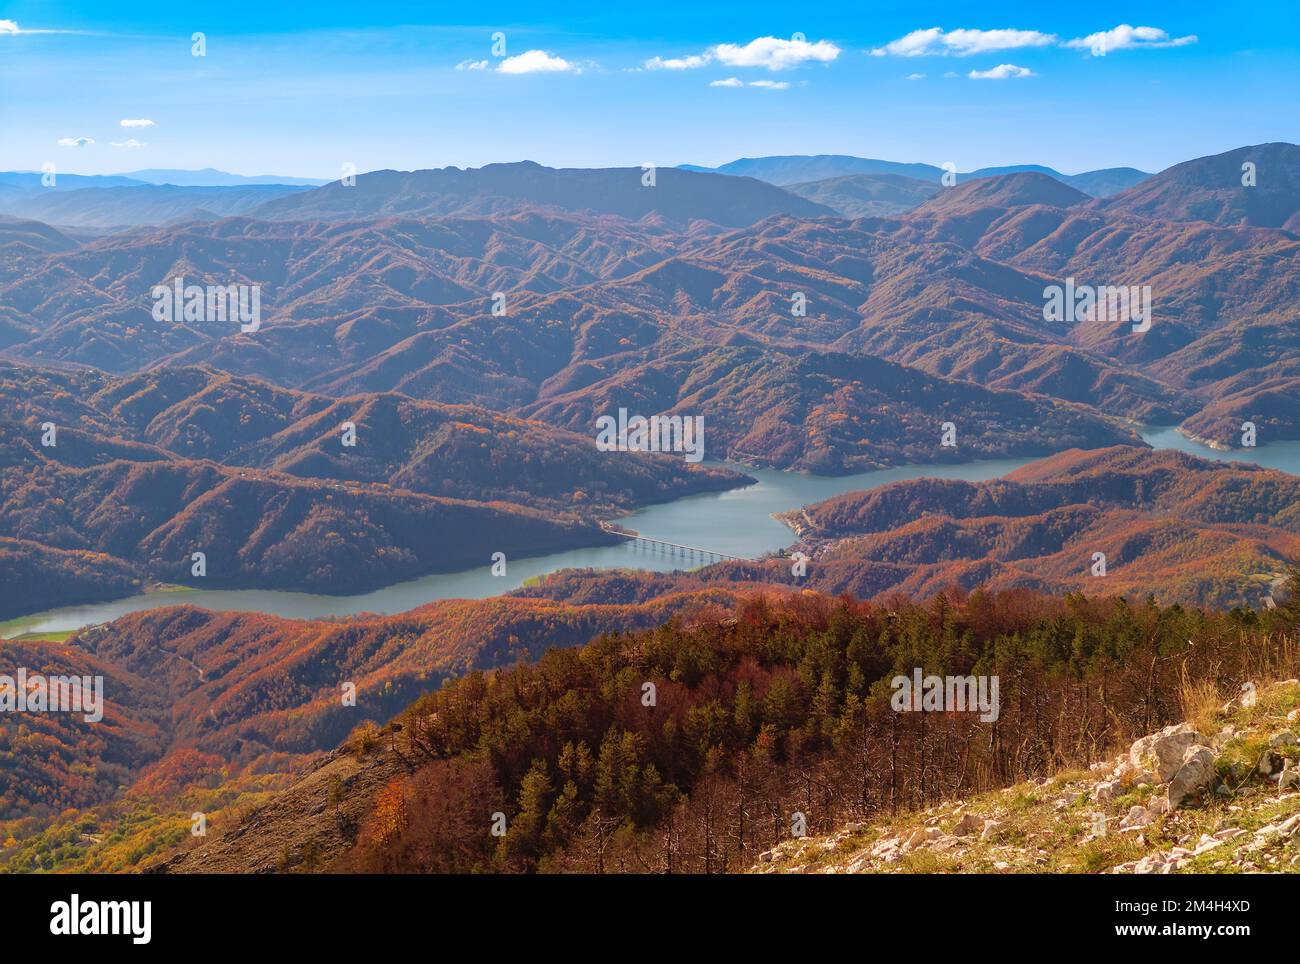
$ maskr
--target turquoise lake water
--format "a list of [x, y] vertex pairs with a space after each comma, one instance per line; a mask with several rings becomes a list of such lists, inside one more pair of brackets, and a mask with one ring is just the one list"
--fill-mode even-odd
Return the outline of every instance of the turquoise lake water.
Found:
[[[340, 596], [269, 590], [171, 590], [147, 593], [106, 602], [65, 607], [0, 624], [0, 636], [7, 637], [23, 632], [63, 632], [114, 619], [127, 613], [164, 606], [187, 604], [216, 610], [259, 611], [294, 618], [318, 618], [367, 612], [387, 614], [405, 611], [441, 598], [486, 598], [516, 589], [528, 579], [564, 568], [583, 567], [611, 568], [622, 567], [668, 571], [685, 567], [683, 559], [621, 545], [569, 550], [532, 558], [507, 560], [507, 576], [492, 576], [490, 560], [472, 570], [427, 576], [358, 595]], [[794, 542], [792, 531], [771, 517], [773, 513], [795, 509], [844, 492], [867, 490], [891, 482], [929, 476], [980, 481], [1006, 474], [1034, 459], [1008, 459], [939, 466], [909, 466], [840, 477], [826, 477], [734, 466], [758, 480], [756, 484], [727, 492], [702, 494], [642, 508], [616, 521], [647, 536], [752, 559]], [[1300, 440], [1221, 453], [1186, 438], [1170, 426], [1143, 430], [1143, 438], [1155, 448], [1171, 448], [1208, 458], [1246, 461], [1300, 475]]]

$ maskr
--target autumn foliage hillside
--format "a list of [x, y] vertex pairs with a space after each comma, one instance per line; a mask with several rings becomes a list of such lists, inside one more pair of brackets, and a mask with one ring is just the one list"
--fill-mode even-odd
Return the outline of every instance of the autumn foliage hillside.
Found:
[[[746, 869], [761, 852], [791, 835], [795, 812], [806, 818], [810, 834], [855, 819], [1006, 784], [1080, 761], [1179, 717], [1181, 681], [1193, 679], [1231, 691], [1254, 674], [1294, 671], [1297, 650], [1291, 609], [1263, 617], [1244, 611], [1216, 614], [1117, 599], [1053, 598], [1015, 590], [880, 606], [811, 594], [749, 597], [730, 615], [672, 621], [657, 629], [607, 635], [584, 647], [546, 652], [537, 664], [490, 674], [471, 673], [418, 700], [381, 732], [361, 734], [224, 836], [199, 842], [164, 866], [169, 872], [254, 870], [712, 872]], [[919, 667], [927, 673], [991, 675], [1000, 678], [1000, 714], [993, 722], [962, 712], [895, 712], [888, 679]], [[504, 815], [504, 834], [490, 832], [494, 812]]]
[[[811, 555], [806, 584], [828, 592], [850, 591], [866, 597], [896, 591], [929, 596], [950, 585], [1024, 586], [1061, 594], [1073, 590], [1115, 594], [1154, 594], [1162, 600], [1215, 606], [1262, 605], [1292, 560], [1300, 557], [1300, 479], [1247, 463], [1219, 463], [1172, 451], [1118, 447], [1086, 452], [1072, 451], [1035, 462], [1000, 479], [975, 484], [959, 480], [921, 479], [835, 497], [784, 517], [802, 536], [801, 548]], [[728, 564], [718, 574], [731, 578], [770, 578], [793, 584], [789, 573], [773, 573], [774, 565]], [[1098, 568], [1097, 552], [1105, 555], [1105, 570]]]
[[[66, 604], [128, 594], [124, 589], [154, 582], [353, 593], [430, 573], [488, 565], [495, 551], [514, 556], [609, 542], [595, 520], [620, 508], [743, 484], [744, 475], [686, 463], [680, 457], [634, 452], [600, 453], [589, 437], [476, 407], [422, 402], [394, 394], [335, 399], [197, 368], [176, 368], [118, 379], [85, 370], [59, 371], [0, 364], [0, 566], [17, 569], [21, 558], [36, 556], [51, 580], [47, 589], [0, 600], [0, 617]], [[194, 551], [207, 557], [202, 583], [191, 568]], [[355, 427], [355, 446], [343, 445], [344, 424]], [[54, 445], [44, 444], [48, 425], [54, 425]]]
[[[26, 816], [49, 816], [65, 807], [86, 807], [126, 795], [150, 797], [161, 786], [163, 802], [192, 784], [209, 785], [214, 763], [228, 780], [242, 773], [292, 773], [320, 752], [334, 748], [356, 725], [385, 721], [419, 695], [467, 672], [535, 660], [548, 648], [578, 645], [604, 632], [655, 626], [675, 615], [732, 603], [735, 593], [721, 590], [673, 593], [636, 605], [571, 605], [553, 601], [510, 598], [441, 601], [397, 616], [368, 616], [335, 621], [297, 621], [256, 613], [216, 613], [187, 606], [132, 613], [111, 623], [82, 630], [64, 642], [7, 641], [0, 648], [0, 674], [53, 671], [105, 676], [106, 723], [90, 725], [77, 716], [0, 713], [8, 764], [0, 768], [0, 820]], [[345, 702], [346, 683], [355, 688], [355, 700]]]

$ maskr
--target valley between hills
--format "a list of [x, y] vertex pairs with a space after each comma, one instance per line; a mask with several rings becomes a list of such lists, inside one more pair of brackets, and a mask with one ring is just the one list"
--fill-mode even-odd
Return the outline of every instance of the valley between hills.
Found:
[[[529, 163], [360, 175], [355, 184], [214, 188], [130, 184], [0, 197], [0, 620], [175, 585], [350, 595], [438, 573], [620, 541], [601, 524], [644, 506], [745, 490], [760, 470], [840, 477], [879, 470], [1018, 459], [1022, 466], [995, 479], [911, 478], [822, 499], [781, 514], [790, 542], [774, 554], [671, 571], [566, 569], [489, 599], [440, 599], [402, 613], [313, 620], [165, 605], [64, 634], [20, 636], [0, 643], [0, 670], [104, 677], [104, 722], [52, 714], [0, 719], [0, 867], [10, 871], [740, 871], [770, 855], [796, 802], [828, 836], [843, 822], [1043, 778], [1184, 717], [1189, 665], [1217, 692], [1294, 671], [1300, 477], [1251, 463], [1249, 449], [1299, 441], [1300, 146], [1266, 143], [1188, 161], [1158, 173], [975, 172], [952, 186], [830, 158], [783, 158], [750, 173], [666, 169], [643, 191], [637, 169], [552, 169]], [[885, 680], [911, 665], [1002, 675], [1006, 713], [991, 743], [968, 718], [891, 721]], [[619, 410], [703, 418], [706, 463], [674, 453], [599, 451], [595, 420]], [[261, 287], [261, 326], [156, 318], [150, 289], [170, 280]], [[1142, 334], [1125, 318], [1047, 319], [1045, 289], [1077, 283], [1149, 286], [1154, 315]], [[1166, 424], [1242, 458], [1222, 462], [1146, 445], [1138, 428]], [[519, 832], [495, 841], [472, 822], [497, 811]], [[1244, 161], [1261, 171], [1258, 188], [1241, 185]], [[657, 684], [654, 713], [639, 701], [644, 682]], [[192, 813], [205, 813], [207, 835], [191, 835]]]

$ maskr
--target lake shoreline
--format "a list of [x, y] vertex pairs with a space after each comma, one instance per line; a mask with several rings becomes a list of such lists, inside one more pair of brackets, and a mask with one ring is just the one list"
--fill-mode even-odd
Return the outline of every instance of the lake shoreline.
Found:
[[[443, 599], [483, 599], [507, 595], [527, 582], [566, 569], [628, 569], [668, 572], [685, 569], [686, 560], [653, 553], [638, 554], [630, 540], [615, 539], [616, 545], [584, 547], [509, 559], [505, 577], [493, 576], [491, 563], [455, 572], [433, 573], [362, 593], [339, 595], [270, 590], [203, 590], [176, 586], [117, 599], [39, 611], [0, 622], [0, 639], [24, 633], [61, 632], [106, 622], [131, 612], [188, 604], [219, 611], [263, 612], [291, 619], [341, 618], [365, 614], [390, 615]], [[1042, 456], [890, 468], [847, 476], [819, 476], [793, 470], [765, 469], [722, 461], [710, 464], [740, 472], [754, 480], [750, 485], [683, 496], [666, 502], [645, 505], [608, 522], [658, 540], [700, 546], [728, 555], [757, 559], [789, 547], [803, 538], [789, 516], [805, 506], [845, 492], [865, 491], [896, 482], [932, 477], [981, 481], [998, 477], [1039, 460]], [[1280, 442], [1250, 450], [1250, 459], [1240, 450], [1221, 452], [1194, 441], [1175, 426], [1140, 426], [1141, 439], [1153, 448], [1173, 448], [1206, 458], [1289, 464], [1293, 474], [1300, 474], [1300, 442]]]

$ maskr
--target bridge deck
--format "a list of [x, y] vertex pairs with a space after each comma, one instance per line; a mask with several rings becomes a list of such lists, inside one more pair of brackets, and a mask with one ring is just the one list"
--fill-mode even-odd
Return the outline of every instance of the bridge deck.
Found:
[[748, 561], [745, 558], [706, 548], [675, 543], [643, 535], [632, 530], [615, 528], [607, 523], [601, 522], [601, 528], [608, 533], [642, 544], [654, 546], [659, 546], [669, 549], [679, 550], [685, 553], [714, 557], [725, 560]]

